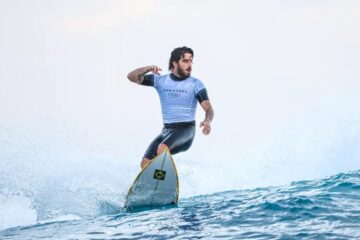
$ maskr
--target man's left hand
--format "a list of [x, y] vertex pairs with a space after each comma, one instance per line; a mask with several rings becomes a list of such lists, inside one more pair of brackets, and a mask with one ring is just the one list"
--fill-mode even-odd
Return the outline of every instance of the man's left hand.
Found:
[[203, 134], [206, 135], [210, 134], [211, 128], [210, 121], [206, 120], [204, 122], [203, 120], [200, 124], [200, 128], [203, 127], [202, 132], [203, 130]]

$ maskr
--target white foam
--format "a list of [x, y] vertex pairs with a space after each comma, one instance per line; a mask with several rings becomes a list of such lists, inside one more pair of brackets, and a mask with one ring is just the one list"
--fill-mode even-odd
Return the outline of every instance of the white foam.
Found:
[[10, 197], [0, 196], [0, 230], [21, 225], [26, 225], [35, 224], [37, 216], [36, 217], [36, 212], [31, 206], [31, 202], [27, 197], [14, 196]]

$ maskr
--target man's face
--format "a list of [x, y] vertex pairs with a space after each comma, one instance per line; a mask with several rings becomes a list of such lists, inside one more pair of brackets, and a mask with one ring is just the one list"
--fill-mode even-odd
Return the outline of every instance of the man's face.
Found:
[[185, 53], [178, 62], [173, 62], [175, 74], [176, 73], [181, 77], [185, 78], [190, 77], [191, 74], [193, 57], [192, 54], [188, 53]]

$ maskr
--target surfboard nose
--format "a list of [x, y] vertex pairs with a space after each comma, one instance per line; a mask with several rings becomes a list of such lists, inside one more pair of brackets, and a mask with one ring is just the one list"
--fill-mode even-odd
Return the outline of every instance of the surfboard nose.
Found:
[[153, 207], [169, 205], [170, 204], [177, 204], [179, 195], [179, 187], [177, 170], [169, 150], [166, 148], [162, 153], [157, 156], [138, 174], [128, 192], [125, 203], [125, 208]]

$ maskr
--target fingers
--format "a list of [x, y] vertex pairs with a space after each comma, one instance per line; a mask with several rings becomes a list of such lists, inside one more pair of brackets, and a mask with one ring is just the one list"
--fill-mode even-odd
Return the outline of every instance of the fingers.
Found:
[[209, 135], [211, 130], [211, 127], [204, 127], [203, 130], [203, 134], [205, 135]]
[[158, 72], [163, 70], [161, 68], [154, 65], [153, 65], [149, 67], [149, 70], [153, 73], [159, 75], [160, 73]]
[[200, 124], [200, 128], [203, 127], [202, 131], [204, 135], [206, 135], [210, 134], [211, 128], [210, 124], [209, 123], [204, 121], [205, 122], [201, 122]]

